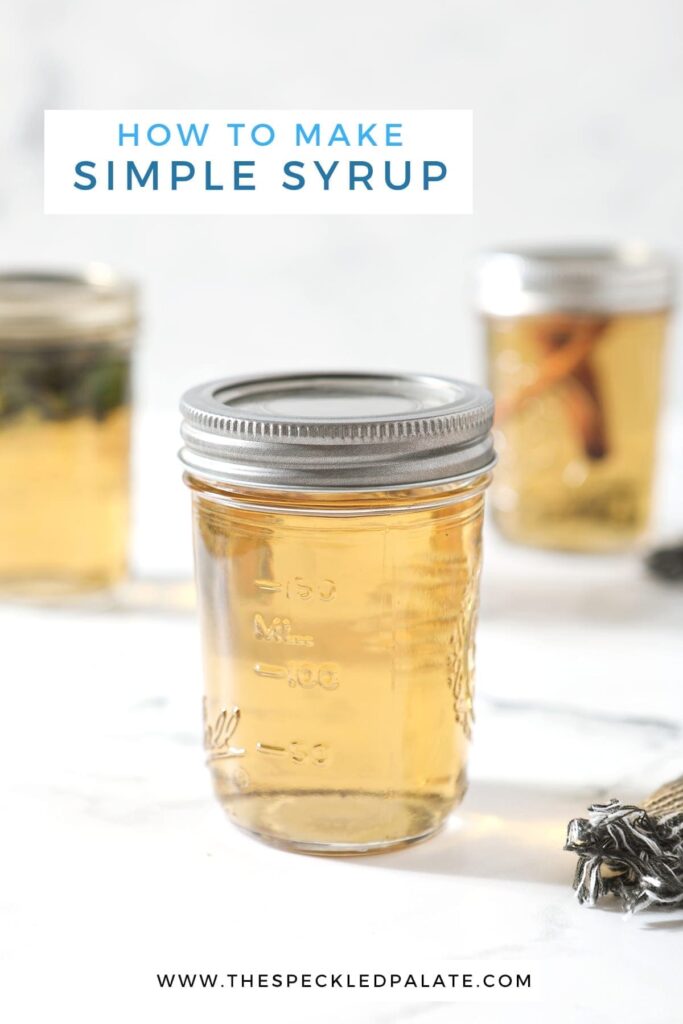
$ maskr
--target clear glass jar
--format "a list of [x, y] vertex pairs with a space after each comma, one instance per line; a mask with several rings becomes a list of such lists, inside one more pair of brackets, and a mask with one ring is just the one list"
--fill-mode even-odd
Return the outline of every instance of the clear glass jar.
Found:
[[97, 265], [80, 274], [7, 273], [0, 276], [0, 592], [39, 597], [107, 586], [121, 578], [126, 571], [128, 530], [131, 343], [136, 323], [134, 290], [103, 267]]
[[205, 663], [205, 732], [207, 756], [218, 798], [235, 824], [270, 843], [302, 851], [343, 854], [378, 851], [422, 839], [437, 830], [465, 791], [467, 747], [472, 723], [474, 648], [484, 493], [492, 463], [490, 395], [482, 389], [445, 379], [411, 376], [328, 374], [217, 382], [187, 393], [183, 402], [186, 480], [192, 490], [196, 571]]
[[645, 533], [650, 517], [664, 345], [674, 290], [673, 266], [663, 257], [638, 247], [619, 249], [531, 249], [492, 253], [483, 258], [479, 272], [479, 307], [485, 317], [488, 344], [490, 384], [496, 399], [496, 446], [500, 457], [491, 498], [496, 523], [507, 538], [525, 544], [581, 551], [606, 551], [630, 546]]

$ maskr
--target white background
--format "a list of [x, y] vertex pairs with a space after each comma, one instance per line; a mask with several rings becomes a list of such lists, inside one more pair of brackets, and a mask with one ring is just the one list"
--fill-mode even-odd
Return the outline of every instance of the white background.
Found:
[[[481, 364], [465, 295], [467, 261], [474, 249], [503, 240], [642, 237], [683, 253], [682, 131], [683, 63], [680, 58], [683, 6], [676, 0], [385, 0], [248, 0], [156, 0], [5, 0], [0, 55], [0, 221], [3, 263], [104, 259], [140, 278], [146, 288], [146, 322], [140, 394], [144, 404], [171, 411], [183, 387], [207, 377], [274, 365], [383, 365], [475, 375]], [[471, 218], [222, 219], [45, 218], [42, 213], [42, 111], [50, 107], [439, 107], [473, 108], [475, 119], [475, 216]]]
[[[136, 563], [149, 573], [188, 570], [190, 558], [186, 500], [175, 457], [178, 395], [184, 387], [212, 376], [274, 367], [391, 366], [482, 377], [481, 345], [465, 298], [465, 271], [476, 248], [506, 240], [643, 237], [683, 255], [682, 6], [678, 0], [288, 0], [134, 0], [5, 0], [0, 45], [0, 236], [4, 264], [111, 262], [143, 281], [146, 315], [138, 385]], [[332, 863], [284, 855], [250, 842], [228, 826], [211, 797], [199, 747], [199, 659], [195, 619], [180, 607], [169, 612], [2, 609], [0, 749], [7, 792], [3, 875], [8, 949], [31, 975], [8, 1019], [33, 1020], [66, 1013], [74, 1020], [139, 1018], [128, 994], [159, 970], [218, 970], [239, 952], [252, 964], [329, 953], [337, 963], [352, 950], [371, 958], [548, 959], [565, 977], [550, 1012], [505, 1012], [505, 1020], [612, 1023], [616, 1019], [674, 1024], [680, 1020], [680, 914], [636, 917], [578, 908], [569, 890], [574, 859], [561, 851], [565, 823], [598, 797], [638, 798], [682, 769], [683, 715], [680, 675], [683, 616], [680, 592], [646, 580], [639, 559], [567, 559], [508, 548], [487, 536], [483, 607], [478, 640], [478, 718], [470, 795], [448, 830], [432, 842], [397, 855]], [[42, 209], [42, 112], [45, 107], [472, 107], [475, 115], [475, 215], [470, 218], [44, 218]], [[670, 528], [681, 531], [680, 434], [667, 434]], [[188, 1019], [201, 1005], [191, 1000], [160, 1003], [151, 987], [149, 1018]], [[400, 1019], [453, 1021], [453, 1008], [407, 1002]], [[502, 1013], [474, 1007], [457, 1019], [498, 1024]], [[671, 397], [683, 401], [680, 355], [668, 375]], [[358, 1021], [394, 1024], [395, 1008], [357, 1014]], [[197, 1020], [229, 1020], [230, 1006], [220, 999]], [[348, 1020], [342, 1003], [326, 1020]], [[320, 1012], [277, 1019], [320, 1020]], [[241, 1018], [260, 1024], [262, 1007]], [[166, 590], [141, 603], [172, 599]]]
[[[142, 3], [137, 0], [5, 0], [0, 45], [0, 229], [2, 262], [8, 265], [104, 260], [141, 280], [145, 317], [138, 383], [139, 407], [156, 414], [157, 428], [140, 423], [136, 443], [138, 473], [143, 489], [155, 467], [154, 498], [160, 503], [176, 502], [177, 398], [186, 387], [211, 377], [274, 368], [391, 366], [483, 379], [481, 343], [468, 302], [466, 275], [472, 255], [480, 247], [507, 241], [640, 238], [665, 246], [683, 259], [683, 135], [681, 131], [683, 6], [675, 0], [457, 0], [248, 0], [170, 0]], [[44, 108], [227, 107], [472, 107], [475, 121], [475, 215], [471, 217], [137, 218], [45, 217], [42, 212], [42, 121]], [[141, 502], [136, 539], [136, 563], [147, 569], [189, 566], [184, 523], [160, 536], [149, 520], [152, 494]], [[672, 359], [668, 388], [678, 404], [683, 403], [683, 357]]]
[[[414, 369], [483, 379], [480, 339], [468, 304], [467, 273], [472, 254], [481, 247], [510, 241], [643, 239], [673, 250], [683, 260], [683, 134], [680, 129], [683, 98], [683, 7], [675, 0], [398, 0], [184, 1], [5, 0], [0, 57], [0, 223], [3, 262], [7, 264], [111, 262], [142, 282], [145, 318], [138, 381], [139, 408], [158, 416], [155, 431], [139, 421], [135, 450], [142, 490], [135, 549], [140, 568], [188, 567], [184, 522], [160, 536], [150, 519], [151, 502], [178, 503], [175, 462], [178, 394], [188, 386], [213, 377], [272, 368], [351, 367]], [[207, 108], [227, 106], [469, 108], [474, 110], [474, 217], [271, 217], [226, 218], [45, 217], [42, 212], [42, 117], [45, 108]], [[670, 393], [683, 402], [683, 357], [671, 361]], [[143, 489], [155, 473], [154, 497]]]

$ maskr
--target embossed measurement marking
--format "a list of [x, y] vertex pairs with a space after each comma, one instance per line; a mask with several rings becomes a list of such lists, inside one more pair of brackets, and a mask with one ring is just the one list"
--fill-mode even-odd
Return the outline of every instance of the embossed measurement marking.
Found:
[[310, 763], [317, 766], [323, 766], [330, 759], [330, 749], [324, 744], [319, 743], [309, 746], [298, 741], [292, 741], [286, 746], [275, 745], [257, 742], [256, 747], [257, 752], [265, 755], [277, 757], [284, 757], [296, 764]]
[[265, 579], [256, 579], [254, 582], [256, 587], [262, 591], [278, 593], [282, 591], [282, 584], [276, 581]]
[[290, 662], [285, 665], [257, 662], [254, 666], [254, 671], [257, 675], [267, 678], [286, 679], [290, 687], [298, 686], [304, 689], [311, 689], [316, 686], [329, 691], [337, 689], [340, 685], [338, 664], [332, 663], [326, 663], [316, 664], [304, 662]]
[[262, 663], [256, 663], [254, 666], [254, 672], [258, 675], [268, 678], [287, 678], [288, 674], [287, 668], [283, 666], [273, 665]]
[[297, 576], [280, 581], [266, 578], [255, 579], [254, 583], [257, 589], [270, 593], [282, 593], [288, 598], [296, 598], [304, 601], [316, 598], [324, 602], [333, 600], [336, 595], [336, 582], [327, 578], [317, 581]]
[[292, 632], [292, 624], [289, 618], [274, 617], [270, 626], [259, 612], [254, 615], [254, 634], [257, 639], [261, 639], [265, 641], [293, 646], [302, 646], [311, 647], [315, 644], [312, 635], [297, 634]]

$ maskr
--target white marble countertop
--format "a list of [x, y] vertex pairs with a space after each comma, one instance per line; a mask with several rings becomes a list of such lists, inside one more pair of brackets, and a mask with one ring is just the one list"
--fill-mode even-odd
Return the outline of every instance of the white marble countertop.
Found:
[[[132, 1019], [227, 1020], [236, 1004], [243, 1020], [262, 1021], [266, 1005], [258, 993], [243, 1003], [219, 992], [160, 992], [154, 983], [156, 972], [294, 968], [323, 961], [336, 969], [361, 960], [367, 965], [453, 960], [517, 962], [552, 984], [552, 1014], [555, 1021], [613, 1021], [617, 1002], [624, 1021], [679, 1022], [682, 913], [648, 913], [628, 918], [612, 909], [581, 909], [570, 890], [575, 858], [561, 850], [567, 821], [598, 796], [638, 798], [683, 769], [683, 687], [681, 677], [683, 590], [648, 581], [636, 559], [576, 559], [514, 551], [490, 537], [479, 639], [478, 719], [472, 757], [470, 794], [445, 832], [423, 846], [381, 857], [333, 861], [280, 853], [244, 837], [227, 822], [212, 798], [200, 748], [200, 657], [189, 586], [131, 585], [114, 610], [76, 605], [61, 610], [6, 606], [0, 613], [3, 643], [2, 736], [4, 811], [4, 938], [0, 951], [12, 981], [23, 986], [11, 1020], [38, 1020], [66, 1005], [70, 1021], [91, 1021], [95, 999], [101, 1020], [132, 1013]], [[408, 1019], [449, 1020], [547, 1020], [548, 1006], [426, 1003], [418, 993], [394, 1004], [355, 1003], [354, 1020], [378, 1022]], [[349, 1007], [341, 999], [324, 1006], [282, 998], [276, 1005], [277, 1020], [347, 1020]]]

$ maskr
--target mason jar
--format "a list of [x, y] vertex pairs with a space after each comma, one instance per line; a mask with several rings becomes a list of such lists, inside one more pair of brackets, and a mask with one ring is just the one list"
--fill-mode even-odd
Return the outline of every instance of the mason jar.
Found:
[[131, 348], [137, 320], [135, 290], [99, 264], [79, 273], [21, 272], [0, 274], [0, 592], [32, 596], [48, 596], [111, 585], [125, 574], [127, 555], [129, 488], [130, 379]]
[[467, 749], [473, 718], [474, 647], [484, 496], [493, 462], [491, 397], [484, 389], [459, 381], [416, 375], [314, 373], [221, 380], [189, 390], [182, 401], [185, 479], [192, 493], [196, 574], [205, 666], [205, 747], [217, 796], [235, 825], [264, 840], [294, 850], [338, 854], [368, 853], [411, 843], [433, 834], [465, 792]]
[[531, 248], [490, 252], [481, 259], [478, 270], [477, 304], [485, 319], [491, 387], [496, 399], [496, 444], [499, 460], [491, 496], [495, 519], [502, 533], [515, 542], [552, 548], [599, 551], [629, 547], [647, 531], [651, 508], [664, 348], [674, 291], [674, 271], [668, 258], [639, 246], [616, 248]]

